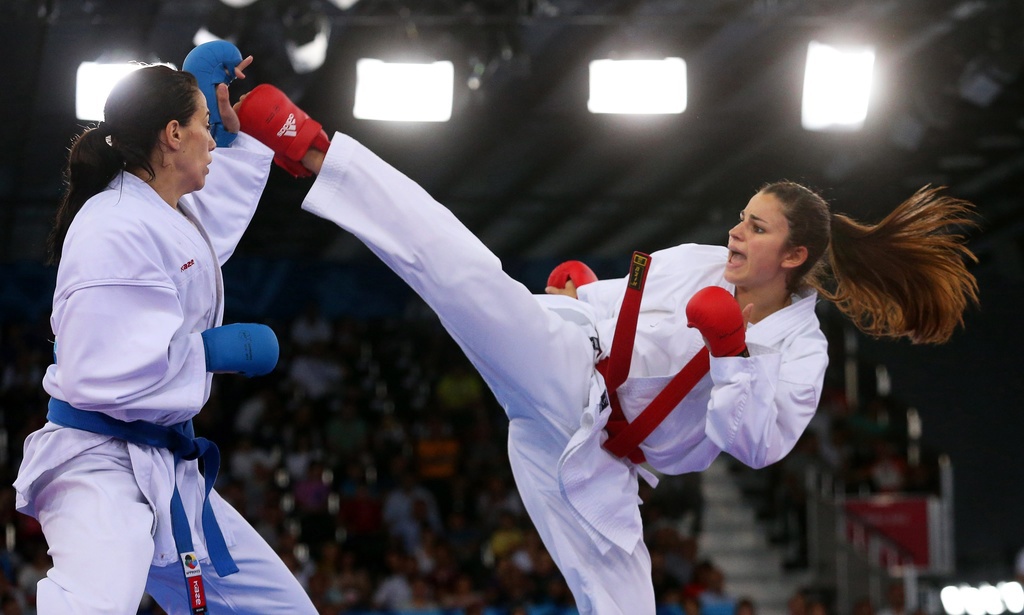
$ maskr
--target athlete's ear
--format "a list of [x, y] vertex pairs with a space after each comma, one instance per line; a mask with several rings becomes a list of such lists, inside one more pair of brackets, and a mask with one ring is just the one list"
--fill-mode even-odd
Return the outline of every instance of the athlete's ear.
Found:
[[807, 260], [808, 254], [808, 249], [804, 246], [797, 246], [799, 247], [789, 248], [783, 258], [781, 264], [782, 267], [786, 269], [792, 269], [800, 266]]
[[176, 150], [180, 148], [182, 139], [181, 130], [182, 128], [178, 120], [171, 120], [166, 124], [164, 129], [160, 132], [160, 143], [164, 146], [171, 150]]

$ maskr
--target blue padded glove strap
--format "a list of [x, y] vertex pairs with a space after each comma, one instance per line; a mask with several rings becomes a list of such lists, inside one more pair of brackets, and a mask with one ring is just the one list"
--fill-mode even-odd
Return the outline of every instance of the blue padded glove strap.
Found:
[[230, 84], [235, 78], [234, 68], [242, 61], [241, 52], [231, 43], [222, 39], [201, 44], [195, 48], [186, 56], [181, 69], [190, 73], [196, 77], [199, 87], [206, 99], [210, 114], [211, 132], [218, 146], [223, 147], [233, 142], [237, 135], [225, 129], [220, 116], [216, 96], [216, 86], [221, 83]]
[[264, 375], [273, 370], [277, 363], [279, 355], [279, 345], [278, 340], [272, 329], [266, 325], [249, 323], [235, 323], [206, 330], [201, 334], [204, 344], [207, 372], [233, 372], [240, 373], [248, 377]]

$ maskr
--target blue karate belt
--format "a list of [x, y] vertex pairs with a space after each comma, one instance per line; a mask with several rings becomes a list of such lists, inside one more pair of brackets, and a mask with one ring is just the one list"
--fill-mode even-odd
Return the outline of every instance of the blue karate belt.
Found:
[[[113, 437], [134, 444], [151, 446], [170, 450], [174, 455], [176, 465], [179, 460], [202, 460], [204, 465], [205, 494], [202, 512], [202, 522], [208, 553], [216, 571], [222, 577], [238, 572], [238, 568], [229, 552], [223, 535], [210, 504], [210, 493], [216, 480], [220, 463], [220, 453], [218, 447], [210, 440], [195, 436], [191, 419], [171, 426], [163, 426], [143, 421], [125, 422], [99, 412], [80, 410], [61, 400], [50, 398], [47, 419], [58, 425]], [[180, 555], [194, 551], [190, 525], [176, 483], [171, 500], [172, 535]]]

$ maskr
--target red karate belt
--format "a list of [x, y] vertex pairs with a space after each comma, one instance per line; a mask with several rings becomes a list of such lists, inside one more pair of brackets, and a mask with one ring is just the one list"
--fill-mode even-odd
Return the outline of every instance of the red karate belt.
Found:
[[645, 457], [639, 446], [710, 370], [709, 350], [705, 347], [687, 364], [631, 423], [625, 417], [618, 398], [617, 390], [628, 376], [643, 291], [651, 259], [650, 255], [637, 251], [633, 255], [625, 294], [616, 324], [610, 356], [597, 363], [596, 367], [605, 380], [611, 410], [611, 414], [605, 429], [609, 435], [603, 445], [606, 450], [620, 458], [626, 458], [635, 463], [644, 463]]

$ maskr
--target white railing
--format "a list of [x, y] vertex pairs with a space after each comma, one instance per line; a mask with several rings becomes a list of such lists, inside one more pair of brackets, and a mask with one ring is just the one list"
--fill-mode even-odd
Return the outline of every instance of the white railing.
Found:
[[[954, 567], [952, 496], [952, 469], [948, 459], [944, 456], [939, 463], [941, 494], [924, 496], [892, 494], [876, 500], [880, 507], [859, 515], [855, 505], [868, 501], [858, 498], [848, 498], [842, 481], [817, 469], [809, 470], [806, 479], [808, 498], [808, 559], [815, 585], [834, 592], [837, 614], [850, 614], [856, 601], [867, 598], [877, 607], [885, 602], [885, 592], [891, 583], [898, 581], [904, 585], [906, 612], [912, 612], [919, 606], [930, 606], [937, 598], [937, 593], [921, 586], [920, 579], [951, 574]], [[886, 520], [895, 522], [889, 527], [884, 527]], [[900, 533], [901, 523], [906, 532]]]

